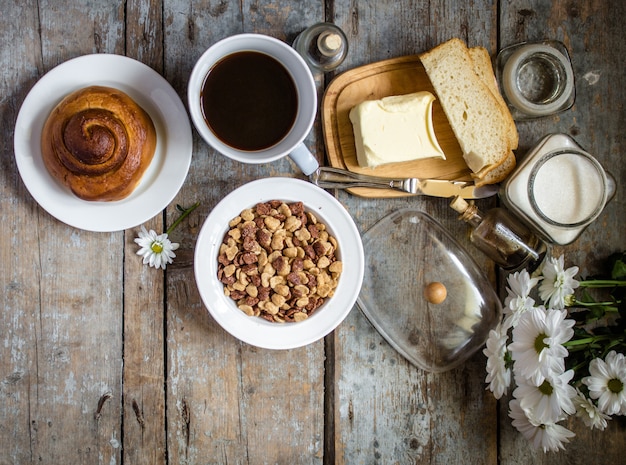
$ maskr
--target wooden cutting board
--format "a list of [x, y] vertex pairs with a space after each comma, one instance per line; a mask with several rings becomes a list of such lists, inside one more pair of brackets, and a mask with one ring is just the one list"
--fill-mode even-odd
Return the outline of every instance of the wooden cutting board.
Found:
[[[471, 180], [471, 172], [462, 157], [462, 151], [437, 98], [433, 106], [433, 122], [436, 136], [443, 151], [446, 156], [446, 160], [436, 158], [389, 164], [371, 168], [363, 168], [358, 165], [352, 125], [349, 119], [349, 111], [356, 105], [366, 100], [373, 100], [392, 95], [401, 95], [419, 91], [428, 91], [437, 96], [417, 54], [382, 61], [355, 68], [339, 75], [331, 82], [323, 96], [321, 112], [324, 137], [330, 166], [349, 170], [353, 172], [378, 176], [404, 178], [409, 177], [463, 180]], [[381, 198], [405, 196], [409, 194], [389, 189], [351, 188], [350, 192], [358, 196]]]

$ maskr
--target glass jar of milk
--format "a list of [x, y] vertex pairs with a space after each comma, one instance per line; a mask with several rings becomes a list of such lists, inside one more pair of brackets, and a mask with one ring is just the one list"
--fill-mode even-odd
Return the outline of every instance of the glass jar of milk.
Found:
[[566, 245], [576, 240], [585, 228], [600, 215], [604, 207], [615, 193], [615, 180], [599, 163], [593, 156], [586, 152], [568, 135], [559, 133], [546, 136], [531, 150], [501, 187], [500, 196], [506, 206], [533, 226], [547, 241], [560, 245]]

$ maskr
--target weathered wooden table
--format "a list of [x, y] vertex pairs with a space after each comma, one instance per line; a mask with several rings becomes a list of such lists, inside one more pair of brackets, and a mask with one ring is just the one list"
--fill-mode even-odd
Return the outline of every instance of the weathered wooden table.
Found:
[[[18, 112], [31, 87], [49, 70], [68, 59], [91, 53], [112, 53], [136, 58], [164, 76], [186, 103], [187, 80], [196, 59], [215, 41], [240, 32], [260, 32], [291, 42], [307, 25], [324, 20], [333, 21], [347, 32], [351, 51], [338, 72], [383, 59], [418, 53], [454, 36], [492, 52], [518, 41], [548, 38], [563, 40], [571, 52], [576, 78], [577, 102], [572, 109], [555, 117], [520, 124], [520, 156], [544, 134], [560, 131], [571, 135], [621, 181], [626, 177], [626, 120], [624, 82], [626, 45], [623, 29], [625, 2], [514, 1], [415, 1], [411, 0], [239, 1], [130, 0], [125, 2], [54, 0], [3, 1], [0, 10], [1, 117], [0, 246], [2, 310], [0, 314], [0, 464], [106, 463], [111, 464], [303, 463], [572, 464], [624, 464], [626, 423], [616, 418], [604, 432], [591, 432], [575, 419], [566, 425], [578, 435], [563, 453], [545, 455], [533, 451], [507, 418], [507, 401], [496, 402], [484, 386], [484, 355], [478, 354], [461, 368], [442, 374], [429, 374], [410, 365], [371, 327], [357, 307], [329, 337], [304, 348], [286, 351], [261, 350], [236, 341], [211, 319], [199, 298], [193, 275], [193, 248], [201, 224], [218, 201], [237, 186], [265, 176], [301, 176], [287, 159], [264, 166], [241, 165], [215, 153], [194, 132], [193, 163], [183, 186], [172, 205], [144, 225], [160, 232], [178, 216], [174, 205], [202, 204], [172, 235], [182, 246], [175, 261], [165, 272], [143, 266], [135, 253], [139, 227], [116, 233], [94, 233], [68, 227], [36, 204], [17, 172], [12, 137]], [[468, 244], [465, 227], [450, 210], [444, 198], [365, 199], [336, 192], [362, 233], [392, 210], [407, 206], [420, 208], [436, 217], [468, 246], [495, 284], [502, 286], [502, 276]], [[562, 249], [569, 264], [579, 264], [584, 275], [596, 271], [601, 257], [626, 246], [625, 191], [620, 183], [615, 200], [575, 244]], [[324, 161], [324, 146], [319, 119], [306, 144]], [[320, 96], [334, 74], [316, 75]], [[492, 199], [480, 202], [485, 209], [497, 203]]]

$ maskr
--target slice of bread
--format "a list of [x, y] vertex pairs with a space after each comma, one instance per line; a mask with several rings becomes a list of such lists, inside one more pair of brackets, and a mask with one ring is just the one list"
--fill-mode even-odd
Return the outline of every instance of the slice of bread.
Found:
[[474, 64], [474, 70], [491, 91], [498, 102], [502, 112], [502, 116], [506, 119], [509, 127], [509, 135], [512, 150], [517, 149], [519, 140], [518, 132], [514, 120], [506, 103], [500, 92], [492, 65], [491, 58], [486, 48], [477, 46], [468, 49], [471, 58]]
[[507, 176], [511, 173], [516, 166], [516, 158], [513, 152], [510, 151], [505, 159], [499, 165], [491, 167], [490, 169], [486, 171], [480, 176], [474, 176], [476, 186], [480, 186], [488, 184], [493, 184], [501, 182], [505, 180]]
[[[512, 150], [517, 147], [517, 131], [509, 111], [499, 94], [488, 54], [486, 50], [476, 49], [473, 53], [462, 40], [454, 38], [419, 56], [431, 81], [462, 150], [465, 161], [481, 184], [492, 183], [496, 179], [503, 179], [515, 165], [515, 158]], [[476, 62], [472, 59], [473, 54], [476, 58]]]
[[[518, 148], [519, 137], [516, 125], [508, 107], [499, 90], [497, 82], [488, 51], [484, 47], [476, 46], [468, 49], [471, 58], [474, 64], [474, 69], [491, 91], [498, 101], [501, 108], [503, 116], [508, 120], [509, 128], [509, 136], [512, 149]], [[475, 175], [475, 182], [477, 186], [497, 183], [503, 181], [516, 166], [516, 157], [511, 150], [506, 157], [498, 164], [488, 166]]]

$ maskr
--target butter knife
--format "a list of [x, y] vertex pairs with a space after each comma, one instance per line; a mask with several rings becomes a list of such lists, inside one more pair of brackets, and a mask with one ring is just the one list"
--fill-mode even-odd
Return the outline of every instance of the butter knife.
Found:
[[331, 167], [319, 167], [309, 175], [309, 180], [314, 184], [322, 188], [329, 189], [333, 188], [344, 189], [356, 187], [379, 188], [393, 189], [416, 195], [424, 195], [440, 197], [447, 197], [459, 196], [466, 199], [478, 199], [492, 196], [497, 193], [499, 186], [495, 185], [487, 185], [478, 187], [472, 182], [413, 178], [397, 179], [365, 175]]

